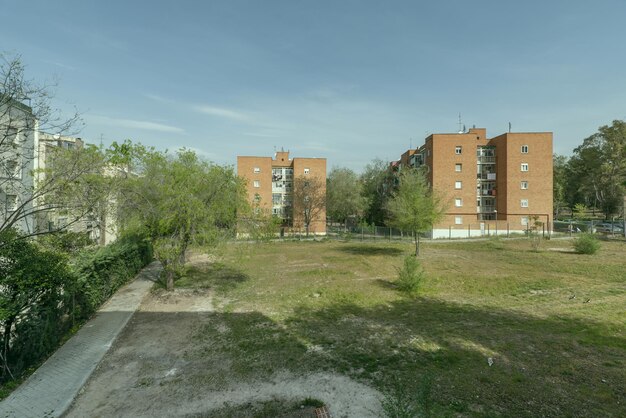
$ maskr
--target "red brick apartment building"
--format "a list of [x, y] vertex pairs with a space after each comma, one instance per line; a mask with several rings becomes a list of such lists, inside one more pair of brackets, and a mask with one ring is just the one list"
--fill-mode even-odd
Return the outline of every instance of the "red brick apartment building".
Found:
[[[262, 209], [270, 211], [274, 215], [282, 218], [284, 225], [296, 228], [303, 227], [302, 215], [293, 209], [292, 200], [294, 184], [294, 179], [301, 176], [319, 179], [325, 195], [326, 179], [326, 158], [289, 158], [289, 151], [275, 152], [275, 157], [237, 156], [237, 174], [246, 180], [248, 197], [249, 201], [258, 204]], [[309, 232], [318, 235], [324, 235], [326, 231], [326, 213], [325, 208], [315, 217], [311, 223]]]
[[433, 228], [432, 238], [480, 236], [490, 234], [505, 234], [509, 232], [521, 232], [526, 230], [536, 216], [542, 224], [542, 228], [549, 232], [552, 226], [553, 194], [552, 132], [507, 133], [488, 139], [484, 128], [472, 128], [467, 132], [447, 134], [432, 134], [425, 139], [425, 144], [414, 150], [409, 150], [402, 155], [400, 161], [401, 166], [427, 167], [427, 178], [433, 190], [443, 196], [447, 209], [443, 220]]

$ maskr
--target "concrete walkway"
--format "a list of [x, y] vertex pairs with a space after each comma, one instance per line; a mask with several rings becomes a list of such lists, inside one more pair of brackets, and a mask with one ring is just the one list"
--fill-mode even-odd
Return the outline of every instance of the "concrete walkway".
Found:
[[153, 262], [141, 271], [133, 281], [117, 291], [112, 297], [98, 312], [95, 317], [88, 322], [70, 339], [60, 348], [17, 389], [0, 404], [0, 417], [59, 417], [67, 410], [78, 393], [134, 313], [158, 276], [162, 266], [157, 262]]

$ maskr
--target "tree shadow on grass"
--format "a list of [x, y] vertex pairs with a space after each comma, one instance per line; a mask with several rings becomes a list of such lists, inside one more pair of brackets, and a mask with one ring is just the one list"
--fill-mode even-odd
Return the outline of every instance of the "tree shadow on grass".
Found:
[[392, 280], [380, 279], [380, 278], [375, 280], [375, 283], [383, 289], [396, 290], [398, 289], [397, 285]]
[[626, 356], [626, 338], [620, 335], [618, 326], [569, 318], [540, 318], [501, 309], [485, 308], [421, 298], [416, 300], [403, 300], [373, 307], [363, 307], [352, 304], [338, 304], [320, 310], [300, 309], [288, 323], [290, 330], [326, 353], [336, 368], [352, 377], [373, 381], [377, 387], [389, 387], [394, 379], [412, 387], [426, 375], [435, 376], [434, 399], [443, 415], [455, 412], [466, 413], [472, 410], [480, 411], [479, 416], [620, 416], [626, 412], [626, 404], [618, 402], [626, 387], [623, 369]]
[[183, 277], [178, 280], [176, 284], [179, 287], [206, 289], [208, 288], [213, 289], [219, 292], [226, 292], [235, 288], [244, 282], [249, 280], [249, 276], [242, 271], [232, 266], [217, 262], [213, 263], [204, 263], [192, 265], [187, 268]]
[[[626, 352], [626, 339], [614, 326], [567, 318], [538, 318], [511, 311], [424, 299], [405, 300], [369, 307], [340, 303], [321, 308], [305, 307], [296, 310], [287, 322], [278, 322], [259, 312], [137, 312], [76, 404], [75, 416], [114, 414], [122, 410], [129, 414], [146, 414], [145, 399], [152, 395], [150, 409], [166, 416], [180, 406], [180, 393], [186, 393], [190, 399], [205, 398], [200, 403], [186, 402], [187, 413], [207, 413], [212, 402], [212, 393], [253, 384], [268, 387], [277, 376], [282, 379], [319, 373], [338, 372], [398, 398], [396, 405], [414, 404], [416, 411], [428, 408], [431, 416], [570, 416], [575, 417], [598, 416], [614, 417], [625, 416], [626, 406], [620, 399], [626, 388], [623, 370]], [[97, 411], [81, 409], [85, 398], [96, 396], [98, 391], [105, 392], [107, 402]], [[420, 386], [429, 375], [433, 377], [431, 393], [427, 403], [419, 398]], [[131, 386], [111, 382], [119, 373], [119, 364], [129, 368], [125, 375]], [[317, 397], [316, 392], [305, 395]]]
[[373, 244], [365, 244], [357, 245], [351, 244], [353, 245], [343, 245], [338, 247], [338, 251], [346, 252], [347, 253], [356, 255], [373, 256], [379, 255], [388, 256], [400, 256], [406, 252], [401, 249], [393, 247], [380, 246]]

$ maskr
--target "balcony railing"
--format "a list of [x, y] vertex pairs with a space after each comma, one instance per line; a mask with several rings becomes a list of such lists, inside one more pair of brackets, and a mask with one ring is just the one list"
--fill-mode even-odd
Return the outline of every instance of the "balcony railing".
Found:
[[495, 164], [496, 160], [496, 157], [494, 156], [478, 156], [477, 159], [478, 159], [478, 163], [485, 164]]
[[477, 179], [482, 180], [495, 181], [496, 179], [496, 173], [477, 173]]

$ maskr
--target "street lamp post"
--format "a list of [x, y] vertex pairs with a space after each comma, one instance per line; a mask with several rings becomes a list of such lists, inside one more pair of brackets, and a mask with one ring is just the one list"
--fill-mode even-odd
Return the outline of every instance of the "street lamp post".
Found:
[[495, 219], [495, 232], [496, 238], [498, 235], [498, 224], [497, 209], [494, 209]]

